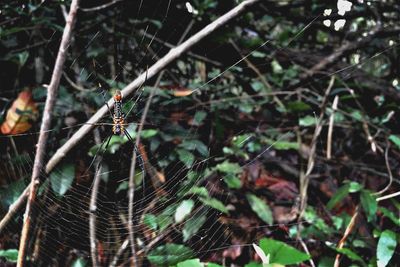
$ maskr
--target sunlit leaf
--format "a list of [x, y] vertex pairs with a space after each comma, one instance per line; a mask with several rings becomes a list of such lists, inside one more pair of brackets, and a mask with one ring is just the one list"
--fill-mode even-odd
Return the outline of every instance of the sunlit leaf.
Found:
[[87, 261], [82, 258], [79, 258], [77, 259], [73, 262], [71, 266], [74, 267], [83, 267], [87, 266]]
[[269, 259], [270, 263], [276, 263], [286, 265], [297, 264], [309, 259], [310, 259], [310, 256], [280, 241], [275, 240], [271, 239], [264, 238], [260, 240], [260, 246], [266, 255], [268, 255], [271, 257]]
[[378, 242], [377, 249], [377, 266], [379, 267], [383, 267], [387, 266], [395, 251], [397, 245], [396, 234], [396, 233], [390, 230], [386, 230], [382, 232]]
[[7, 250], [0, 250], [0, 257], [2, 257], [6, 258], [7, 261], [12, 262], [17, 262], [18, 256], [18, 250], [16, 249], [9, 249]]
[[185, 200], [181, 202], [176, 210], [175, 215], [175, 221], [178, 223], [182, 222], [191, 212], [195, 204], [193, 200], [189, 199], [190, 200]]
[[391, 135], [389, 136], [389, 140], [391, 140], [400, 150], [400, 136], [396, 135]]
[[334, 195], [327, 204], [326, 206], [328, 209], [332, 209], [336, 204], [346, 197], [349, 193], [350, 185], [348, 184], [346, 184], [339, 188]]

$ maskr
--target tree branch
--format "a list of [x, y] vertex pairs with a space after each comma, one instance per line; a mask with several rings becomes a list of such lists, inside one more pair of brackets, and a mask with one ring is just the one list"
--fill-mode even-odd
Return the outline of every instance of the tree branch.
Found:
[[[76, 12], [77, 14], [79, 0], [73, 0], [71, 6], [66, 23], [61, 41], [50, 84], [47, 89], [48, 93], [44, 109], [43, 116], [37, 148], [31, 179], [29, 196], [24, 218], [24, 223], [21, 235], [18, 257], [17, 266], [23, 266], [26, 256], [26, 246], [29, 240], [28, 238], [31, 220], [32, 207], [35, 202], [36, 194], [40, 184], [40, 173], [43, 167], [43, 163], [47, 140], [49, 132], [53, 110], [58, 92], [59, 83], [62, 75], [62, 71], [66, 57], [66, 52], [70, 43], [72, 32], [76, 19]], [[26, 194], [22, 194], [22, 196], [26, 196]]]

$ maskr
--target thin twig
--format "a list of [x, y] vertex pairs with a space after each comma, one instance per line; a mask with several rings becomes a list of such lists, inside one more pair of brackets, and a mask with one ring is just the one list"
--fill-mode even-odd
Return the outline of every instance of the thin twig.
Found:
[[389, 178], [389, 182], [388, 183], [383, 189], [378, 192], [375, 193], [375, 195], [380, 195], [386, 192], [391, 186], [393, 182], [393, 176], [390, 165], [389, 161], [389, 157], [388, 155], [390, 147], [390, 144], [387, 140], [387, 143], [385, 153], [385, 163], [387, 170]]
[[[345, 232], [338, 244], [337, 249], [342, 249], [344, 246], [345, 242], [353, 229], [355, 225], [356, 220], [359, 214], [359, 206], [357, 206], [353, 215], [349, 223], [346, 228]], [[339, 267], [340, 259], [341, 255], [339, 252], [336, 256], [334, 264], [334, 267]]]
[[85, 12], [89, 12], [98, 11], [106, 8], [119, 2], [124, 1], [122, 0], [114, 0], [110, 2], [102, 5], [90, 8], [80, 8], [81, 10]]
[[[311, 141], [310, 148], [310, 154], [308, 160], [307, 168], [305, 174], [302, 172], [300, 176], [300, 209], [298, 219], [299, 224], [298, 225], [297, 239], [301, 242], [307, 253], [308, 249], [301, 237], [301, 228], [302, 226], [301, 219], [305, 210], [307, 201], [307, 192], [310, 179], [314, 166], [315, 162], [316, 154], [316, 147], [317, 141], [322, 129], [323, 123], [323, 119], [328, 101], [328, 97], [333, 86], [335, 80], [335, 76], [332, 76], [328, 86], [325, 93], [321, 106], [321, 112], [316, 124], [313, 137]], [[316, 265], [310, 257], [309, 261], [312, 267]]]
[[[260, 1], [258, 0], [246, 0], [213, 22], [208, 25], [190, 38], [179, 46], [171, 49], [167, 54], [148, 69], [148, 77], [149, 79], [153, 77], [160, 71], [187, 51], [193, 46], [220, 27], [224, 25], [229, 21], [241, 14], [246, 8]], [[87, 124], [83, 125], [63, 146], [59, 148], [46, 165], [45, 173], [50, 173], [59, 162], [65, 157], [67, 153], [81, 141], [87, 133], [88, 133], [93, 129], [98, 121], [108, 113], [107, 105], [103, 105], [88, 121]], [[146, 73], [143, 73], [122, 90], [123, 95], [128, 96], [133, 93], [135, 89], [139, 87], [144, 81], [146, 77]], [[26, 193], [23, 193], [14, 204], [13, 209], [14, 215], [21, 207], [27, 197]], [[110, 99], [108, 104], [112, 107], [114, 104], [112, 99]], [[4, 222], [3, 228], [10, 221], [8, 220]], [[29, 184], [24, 192], [30, 188]], [[13, 218], [7, 214], [6, 218]]]
[[327, 159], [331, 159], [331, 155], [332, 139], [333, 132], [334, 116], [338, 106], [339, 95], [336, 95], [333, 102], [332, 107], [332, 112], [330, 116], [328, 132], [327, 137]]
[[[99, 266], [99, 260], [97, 254], [98, 249], [97, 248], [96, 230], [97, 208], [97, 199], [98, 191], [101, 179], [101, 172], [102, 168], [101, 166], [102, 156], [98, 156], [96, 159], [95, 178], [94, 176], [93, 186], [91, 194], [90, 204], [89, 211], [90, 209], [89, 218], [89, 230], [90, 242], [91, 254], [92, 262], [93, 266]], [[100, 134], [98, 129], [94, 129], [94, 138], [97, 145], [102, 144]]]
[[54, 105], [57, 97], [59, 85], [65, 60], [66, 60], [66, 52], [71, 40], [72, 32], [75, 23], [79, 0], [73, 0], [70, 9], [64, 30], [50, 83], [47, 89], [48, 93], [44, 109], [43, 116], [36, 153], [32, 174], [30, 186], [30, 191], [25, 213], [24, 218], [24, 223], [21, 235], [18, 257], [17, 266], [23, 267], [26, 256], [26, 248], [28, 241], [31, 219], [32, 208], [35, 202], [36, 194], [40, 184], [40, 173], [42, 170], [46, 144], [49, 132]]
[[384, 196], [377, 198], [376, 201], [379, 201], [377, 202], [385, 200], [399, 196], [400, 196], [400, 191], [398, 192], [397, 192]]

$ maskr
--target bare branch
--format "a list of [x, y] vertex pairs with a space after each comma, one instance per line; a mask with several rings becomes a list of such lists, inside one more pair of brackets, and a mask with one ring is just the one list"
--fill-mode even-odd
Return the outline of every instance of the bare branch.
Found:
[[[77, 14], [79, 0], [73, 0], [71, 6], [61, 41], [50, 84], [47, 89], [48, 93], [44, 109], [42, 122], [40, 132], [32, 174], [28, 201], [25, 212], [23, 229], [22, 230], [18, 256], [17, 266], [23, 266], [26, 256], [26, 248], [28, 241], [31, 218], [32, 207], [35, 201], [36, 193], [40, 183], [40, 173], [43, 167], [43, 163], [47, 140], [49, 132], [53, 110], [58, 93], [58, 89], [66, 56], [66, 52], [70, 43], [72, 32], [76, 19], [76, 12]], [[26, 194], [22, 194], [22, 196], [26, 196]], [[20, 203], [24, 201], [17, 201]]]

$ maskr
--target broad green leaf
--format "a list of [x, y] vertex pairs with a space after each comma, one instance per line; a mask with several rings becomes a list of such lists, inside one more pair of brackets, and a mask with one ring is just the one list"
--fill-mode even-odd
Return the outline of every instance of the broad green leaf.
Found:
[[207, 263], [207, 267], [222, 267], [222, 266], [218, 264], [212, 263], [208, 262], [210, 263]]
[[175, 219], [176, 223], [180, 223], [181, 222], [190, 214], [193, 209], [194, 205], [195, 204], [193, 200], [189, 199], [190, 200], [186, 200], [182, 201], [176, 210], [175, 215]]
[[191, 188], [190, 189], [189, 191], [185, 193], [185, 197], [187, 195], [194, 195], [201, 196], [207, 198], [209, 198], [209, 194], [207, 189], [204, 187], [199, 187], [195, 186]]
[[376, 198], [372, 196], [371, 192], [364, 190], [363, 189], [360, 196], [361, 204], [367, 216], [368, 221], [370, 221], [374, 219], [376, 215], [377, 209], [377, 203]]
[[194, 254], [192, 250], [184, 245], [171, 243], [156, 248], [147, 255], [147, 259], [153, 264], [159, 266], [168, 266], [175, 265], [179, 263], [188, 259], [193, 258]]
[[310, 259], [310, 256], [288, 245], [283, 242], [270, 239], [264, 238], [260, 240], [260, 246], [265, 253], [265, 254], [270, 256], [270, 263], [276, 263], [284, 265], [298, 264], [306, 260]]
[[336, 251], [345, 255], [349, 258], [355, 261], [357, 261], [363, 263], [363, 265], [366, 265], [362, 258], [358, 254], [351, 250], [347, 248], [343, 248], [339, 249], [336, 249]]
[[25, 179], [20, 179], [10, 183], [7, 187], [8, 188], [1, 188], [0, 191], [0, 195], [1, 203], [4, 207], [8, 207], [14, 203], [20, 196], [24, 190], [26, 186]]
[[338, 189], [334, 195], [327, 204], [326, 206], [328, 209], [332, 209], [335, 205], [346, 197], [349, 193], [350, 185], [348, 184], [346, 184], [344, 185]]
[[202, 142], [198, 140], [194, 139], [192, 140], [186, 140], [182, 142], [179, 146], [180, 147], [190, 151], [196, 150], [197, 151], [203, 156], [207, 156], [208, 154], [208, 149], [206, 145]]
[[77, 259], [73, 262], [71, 266], [74, 267], [83, 267], [87, 266], [87, 264], [86, 260], [83, 259], [83, 258], [79, 258]]
[[294, 101], [292, 102], [288, 102], [287, 105], [287, 109], [292, 112], [306, 111], [311, 109], [311, 106], [305, 103], [306, 102], [298, 101]]
[[191, 168], [192, 165], [195, 159], [194, 155], [190, 152], [185, 149], [177, 149], [178, 156], [180, 161], [184, 163], [185, 164], [187, 168]]
[[207, 115], [207, 113], [203, 111], [197, 111], [194, 116], [193, 121], [192, 125], [193, 124], [195, 126], [199, 126], [206, 117]]
[[247, 192], [246, 196], [251, 208], [258, 216], [261, 219], [266, 223], [272, 226], [273, 220], [272, 212], [269, 207], [263, 200], [259, 198], [255, 195]]
[[157, 135], [158, 131], [154, 129], [145, 129], [147, 130], [142, 130], [141, 135], [142, 138], [147, 139], [152, 137], [156, 135]]
[[229, 213], [227, 209], [223, 203], [217, 199], [213, 198], [208, 198], [200, 197], [199, 200], [204, 204], [222, 212], [227, 214]]
[[217, 170], [224, 173], [231, 173], [236, 174], [241, 172], [241, 168], [239, 164], [235, 163], [232, 163], [227, 160], [222, 163], [218, 164], [216, 167]]
[[223, 177], [224, 181], [227, 185], [229, 188], [233, 189], [237, 189], [241, 188], [242, 184], [240, 179], [235, 175], [233, 174], [228, 174]]
[[64, 164], [56, 171], [51, 172], [50, 175], [51, 188], [57, 195], [62, 196], [66, 193], [72, 184], [73, 181], [75, 177], [75, 165], [71, 163], [66, 163], [68, 164]]
[[177, 264], [177, 267], [203, 267], [205, 266], [203, 262], [202, 264], [199, 259], [192, 259], [188, 260], [181, 262]]
[[389, 136], [389, 140], [391, 140], [400, 150], [400, 136], [398, 135], [391, 135]]
[[205, 222], [207, 218], [206, 216], [206, 212], [205, 211], [203, 212], [197, 212], [185, 222], [182, 232], [183, 236], [183, 241], [185, 242], [187, 241], [198, 232]]
[[16, 249], [10, 249], [6, 250], [0, 250], [0, 257], [5, 257], [7, 261], [12, 262], [17, 262], [18, 256], [18, 250]]
[[249, 263], [244, 266], [245, 267], [264, 267], [262, 263], [252, 262]]
[[387, 217], [394, 223], [398, 226], [400, 226], [400, 214], [396, 215], [397, 214], [393, 212], [388, 209], [387, 209], [384, 207], [379, 207], [379, 211], [383, 213], [385, 217], [386, 216]]
[[363, 188], [363, 186], [357, 182], [352, 182], [354, 181], [350, 182], [349, 183], [349, 193], [353, 193], [358, 192]]
[[144, 224], [145, 224], [151, 229], [156, 230], [158, 227], [157, 221], [157, 217], [153, 214], [147, 213], [149, 214], [145, 214], [143, 220]]
[[276, 141], [269, 139], [265, 140], [275, 148], [275, 149], [280, 150], [287, 150], [291, 149], [298, 150], [299, 148], [299, 144], [298, 142], [282, 141]]
[[312, 116], [308, 115], [304, 117], [299, 119], [299, 125], [302, 126], [306, 127], [311, 126], [316, 124], [316, 118]]
[[377, 249], [377, 266], [379, 267], [383, 267], [387, 266], [395, 251], [396, 245], [397, 247], [396, 233], [390, 230], [386, 230], [384, 231], [383, 231], [379, 239]]
[[[109, 144], [106, 151], [112, 154], [116, 154], [114, 153], [119, 150], [120, 146], [125, 143], [128, 142], [128, 139], [121, 136], [115, 135], [113, 135], [110, 140]], [[88, 154], [92, 157], [96, 155], [98, 153], [103, 153], [106, 144], [96, 144], [95, 146], [91, 147]], [[134, 138], [132, 135], [131, 136]], [[100, 148], [101, 145], [101, 150]]]

